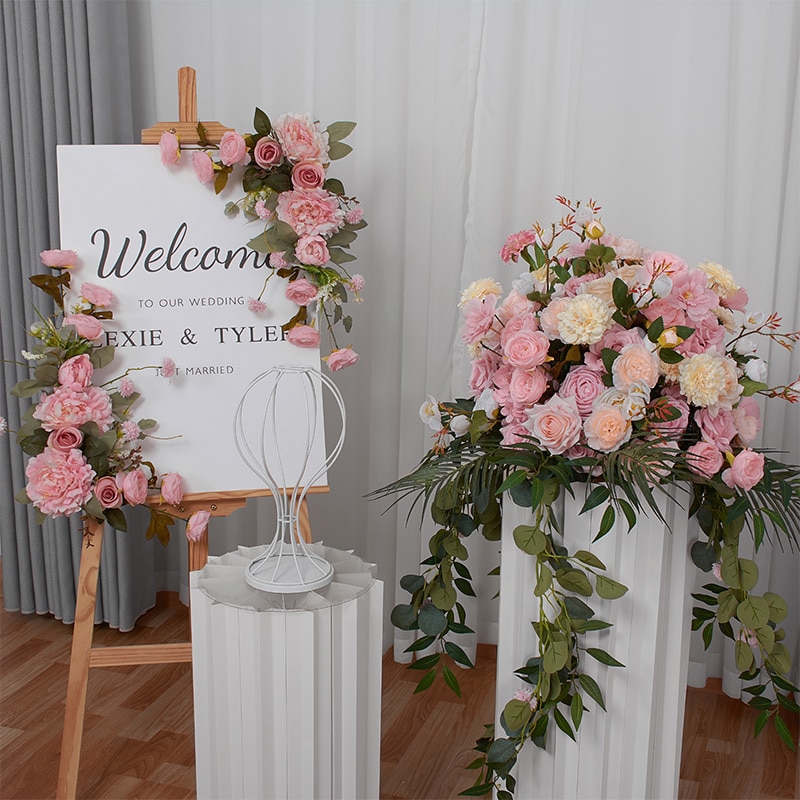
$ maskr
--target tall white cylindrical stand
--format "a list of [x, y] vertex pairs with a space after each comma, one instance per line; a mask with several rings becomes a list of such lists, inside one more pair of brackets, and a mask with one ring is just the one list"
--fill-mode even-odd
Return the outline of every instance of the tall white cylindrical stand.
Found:
[[379, 798], [382, 625], [382, 583], [374, 579], [370, 566], [351, 554], [316, 544], [309, 549], [334, 566], [333, 582], [315, 591], [282, 595], [259, 591], [246, 584], [245, 569], [265, 548], [245, 548], [210, 560], [203, 570], [191, 573], [191, 605], [197, 794], [198, 800], [227, 799], [309, 800], [327, 798]]
[[[689, 557], [687, 512], [662, 496], [657, 500], [671, 531], [653, 515], [640, 514], [636, 527], [629, 534], [624, 519], [600, 541], [591, 543], [598, 530], [603, 507], [579, 516], [583, 501], [566, 497], [564, 512], [564, 544], [571, 552], [588, 548], [606, 564], [609, 576], [629, 587], [627, 595], [615, 600], [587, 599], [599, 618], [614, 623], [611, 629], [585, 634], [585, 646], [602, 648], [626, 665], [626, 669], [605, 667], [584, 653], [582, 670], [595, 678], [603, 691], [607, 712], [603, 712], [589, 697], [575, 743], [553, 725], [548, 730], [546, 751], [527, 743], [515, 769], [518, 800], [539, 797], [592, 800], [619, 798], [664, 800], [677, 796], [689, 648], [691, 596], [694, 568]], [[535, 583], [534, 558], [518, 550], [512, 538], [515, 526], [531, 523], [531, 512], [506, 501], [503, 508], [499, 637], [496, 698], [498, 714], [517, 689], [525, 685], [512, 673], [539, 652], [530, 622], [539, 614], [533, 591]], [[498, 737], [504, 735], [498, 719], [495, 726]]]

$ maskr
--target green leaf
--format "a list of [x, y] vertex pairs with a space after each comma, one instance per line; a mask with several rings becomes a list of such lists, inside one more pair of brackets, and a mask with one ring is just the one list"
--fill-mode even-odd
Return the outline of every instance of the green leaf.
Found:
[[433, 684], [436, 674], [436, 669], [433, 668], [420, 679], [414, 691], [415, 694], [425, 691]]
[[588, 620], [594, 617], [595, 613], [593, 609], [577, 597], [568, 596], [564, 598], [564, 605], [569, 616], [574, 620]]
[[586, 575], [582, 570], [576, 569], [561, 569], [556, 571], [555, 576], [556, 581], [565, 589], [586, 596], [591, 596], [593, 591]]
[[464, 791], [460, 792], [458, 796], [471, 797], [484, 797], [488, 794], [495, 788], [493, 782], [489, 782], [474, 786]]
[[456, 588], [463, 594], [467, 596], [475, 597], [476, 595], [472, 586], [470, 582], [465, 579], [461, 578], [456, 578], [454, 581]]
[[112, 344], [106, 346], [93, 348], [89, 355], [91, 363], [95, 369], [101, 369], [109, 365], [113, 362], [115, 355], [115, 348]]
[[704, 645], [704, 649], [708, 649], [712, 641], [714, 629], [713, 624], [708, 624], [703, 628], [702, 633], [702, 638]]
[[614, 508], [612, 505], [608, 505], [601, 520], [600, 528], [597, 534], [592, 541], [596, 541], [605, 536], [612, 528], [616, 519], [616, 513]]
[[543, 654], [542, 667], [547, 673], [555, 673], [565, 666], [569, 657], [569, 646], [567, 642], [550, 640], [545, 646]]
[[754, 659], [752, 650], [743, 640], [737, 640], [735, 644], [735, 661], [737, 669], [743, 672], [749, 669], [752, 664]]
[[691, 547], [690, 552], [691, 558], [694, 564], [702, 571], [707, 573], [711, 571], [717, 559], [716, 551], [709, 541], [701, 541], [697, 540]]
[[412, 605], [408, 604], [398, 604], [393, 609], [390, 616], [390, 620], [393, 626], [401, 630], [409, 630], [416, 626], [417, 620], [417, 615]]
[[123, 532], [127, 532], [127, 522], [124, 514], [119, 508], [105, 509], [105, 517], [108, 523], [115, 529]]
[[443, 665], [443, 678], [447, 686], [460, 698], [461, 696], [459, 683], [453, 672], [445, 665]]
[[728, 589], [719, 594], [719, 604], [717, 612], [717, 618], [720, 623], [726, 623], [733, 617], [739, 604], [737, 597], [732, 589]]
[[356, 126], [356, 122], [342, 121], [338, 121], [329, 125], [326, 129], [329, 139], [329, 143], [338, 142], [345, 138], [353, 131]]
[[506, 703], [502, 713], [507, 731], [512, 734], [522, 730], [530, 719], [533, 713], [529, 703], [522, 700], [512, 699]]
[[516, 758], [516, 745], [512, 740], [505, 738], [495, 739], [488, 749], [486, 755], [487, 764], [491, 766], [502, 766]]
[[453, 587], [444, 585], [440, 580], [435, 580], [431, 588], [430, 597], [435, 606], [445, 611], [450, 610], [456, 602], [457, 594]]
[[426, 649], [432, 645], [436, 639], [436, 636], [427, 635], [418, 639], [406, 648], [403, 652], [415, 652]]
[[330, 260], [338, 265], [340, 265], [351, 262], [356, 260], [356, 257], [342, 249], [338, 247], [329, 248]]
[[496, 495], [500, 495], [507, 490], [525, 481], [527, 477], [527, 471], [520, 469], [511, 473], [496, 491]]
[[328, 156], [331, 161], [338, 160], [346, 156], [352, 151], [352, 147], [342, 142], [334, 142], [330, 143]]
[[608, 666], [617, 667], [624, 667], [625, 665], [614, 658], [605, 651], [599, 648], [586, 648], [586, 652], [596, 660], [599, 662]]
[[742, 624], [752, 629], [757, 629], [766, 625], [769, 619], [769, 607], [767, 603], [763, 598], [755, 596], [749, 596], [740, 602], [737, 608], [736, 615]]
[[602, 575], [597, 575], [595, 579], [595, 587], [598, 595], [602, 598], [612, 600], [621, 597], [628, 592], [628, 588], [622, 584], [612, 579]]
[[791, 734], [788, 727], [782, 718], [776, 713], [773, 718], [775, 728], [780, 738], [789, 748], [793, 752], [797, 751]]
[[410, 669], [423, 670], [436, 666], [440, 660], [440, 653], [433, 653], [418, 659], [410, 664], [408, 668]]
[[573, 731], [567, 720], [558, 708], [554, 706], [553, 711], [553, 717], [558, 727], [574, 740], [576, 739]]
[[425, 582], [424, 578], [419, 575], [410, 575], [410, 574], [402, 577], [399, 582], [401, 587], [406, 591], [413, 594], [423, 588], [424, 588]]
[[540, 597], [548, 591], [552, 585], [553, 575], [552, 571], [545, 564], [540, 564], [536, 584], [534, 588], [534, 594], [536, 597]]
[[587, 674], [582, 673], [578, 675], [578, 679], [583, 689], [604, 711], [606, 710], [601, 689], [593, 677]]
[[587, 498], [580, 512], [582, 514], [598, 506], [609, 498], [609, 491], [607, 487], [603, 485], [601, 485], [594, 488]]
[[647, 337], [650, 342], [656, 343], [664, 330], [664, 322], [663, 317], [659, 317], [652, 321], [648, 327], [647, 332]]
[[513, 532], [513, 538], [518, 548], [524, 552], [533, 555], [537, 555], [546, 549], [548, 542], [546, 534], [538, 528], [526, 525], [518, 525]]
[[585, 550], [579, 550], [574, 553], [574, 558], [576, 558], [583, 563], [590, 566], [605, 570], [606, 566], [597, 556], [590, 552]]
[[[330, 243], [338, 245], [343, 244], [349, 245], [356, 237], [355, 231], [342, 229], [327, 241]], [[340, 180], [333, 178], [329, 178], [324, 181], [323, 188], [327, 191], [333, 194], [343, 196], [345, 193], [344, 185]], [[342, 234], [352, 235], [352, 239], [346, 242], [342, 242], [340, 238]], [[335, 239], [340, 239], [337, 241], [332, 241]]]
[[787, 648], [782, 642], [777, 642], [768, 658], [766, 660], [766, 664], [773, 670], [780, 675], [788, 673], [791, 668], [791, 657]]
[[765, 592], [763, 596], [769, 607], [769, 620], [776, 624], [781, 622], [787, 616], [788, 610], [787, 604], [782, 597], [772, 592]]
[[773, 650], [775, 643], [775, 632], [768, 624], [755, 630], [755, 632], [761, 648], [766, 655], [769, 655]]
[[575, 693], [572, 698], [570, 705], [571, 719], [576, 732], [579, 727], [581, 722], [584, 710], [583, 702], [580, 694]]
[[437, 636], [444, 632], [447, 628], [447, 620], [443, 611], [432, 604], [427, 604], [420, 609], [418, 617], [418, 623], [421, 630], [425, 633], [432, 636]]
[[754, 738], [758, 736], [761, 732], [765, 726], [770, 716], [770, 711], [764, 711], [755, 719], [754, 730]]
[[445, 651], [455, 662], [465, 667], [472, 668], [475, 666], [461, 647], [449, 641], [445, 641], [444, 645]]
[[39, 391], [48, 387], [33, 379], [26, 379], [15, 384], [9, 392], [14, 396], [20, 398], [27, 398], [31, 397]]
[[269, 135], [272, 129], [271, 123], [267, 114], [257, 107], [256, 106], [253, 125], [256, 132], [263, 135]]

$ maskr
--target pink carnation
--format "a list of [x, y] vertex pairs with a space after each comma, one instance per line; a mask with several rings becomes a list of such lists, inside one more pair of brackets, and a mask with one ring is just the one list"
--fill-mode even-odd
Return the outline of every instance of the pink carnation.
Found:
[[91, 382], [93, 371], [93, 366], [87, 353], [73, 357], [63, 362], [59, 368], [58, 373], [58, 380], [61, 385], [65, 387], [76, 391], [80, 391], [87, 388]]
[[748, 491], [754, 488], [763, 478], [765, 457], [762, 453], [758, 453], [750, 449], [741, 450], [735, 457], [732, 466], [721, 474], [722, 479], [730, 488], [740, 488]]
[[182, 502], [183, 496], [182, 476], [178, 473], [169, 473], [162, 478], [161, 495], [165, 502], [174, 506], [178, 506]]
[[34, 412], [33, 416], [42, 421], [42, 427], [48, 431], [69, 427], [79, 427], [87, 422], [94, 421], [102, 432], [109, 430], [113, 423], [111, 399], [106, 391], [99, 387], [89, 386], [85, 390], [77, 391], [60, 385], [52, 393], [44, 396]]
[[195, 174], [200, 183], [205, 184], [214, 180], [214, 163], [205, 151], [196, 151], [192, 157], [192, 163]]
[[280, 145], [274, 140], [266, 136], [259, 139], [256, 143], [253, 152], [254, 159], [257, 165], [263, 169], [269, 169], [274, 166], [278, 165], [282, 161], [283, 155]]
[[277, 206], [277, 215], [280, 220], [289, 224], [298, 235], [311, 234], [326, 235], [334, 232], [340, 228], [344, 219], [344, 212], [340, 209], [337, 197], [319, 188], [314, 189], [298, 189], [280, 193]]
[[80, 448], [84, 437], [83, 433], [77, 427], [66, 427], [53, 430], [48, 437], [47, 446], [52, 449], [62, 452], [67, 452], [70, 450]]
[[724, 458], [720, 450], [712, 442], [701, 441], [689, 447], [687, 451], [687, 462], [689, 469], [697, 474], [709, 477], [714, 477], [724, 464]]
[[81, 296], [88, 302], [95, 306], [108, 308], [114, 303], [115, 297], [114, 293], [110, 290], [90, 282], [84, 282], [81, 288]]
[[72, 250], [53, 249], [40, 252], [40, 258], [45, 266], [54, 267], [68, 268], [76, 265], [78, 260], [78, 256], [76, 252]]
[[111, 476], [105, 476], [97, 481], [94, 487], [94, 493], [103, 508], [117, 508], [121, 506], [124, 498], [115, 478]]
[[359, 354], [353, 351], [351, 347], [342, 348], [334, 350], [325, 360], [330, 371], [335, 372], [355, 364], [359, 359]]
[[186, 531], [187, 539], [196, 542], [201, 541], [207, 530], [209, 520], [211, 515], [209, 511], [197, 511], [189, 517], [187, 524]]
[[73, 449], [66, 452], [46, 448], [43, 452], [30, 460], [26, 468], [26, 475], [28, 482], [26, 488], [27, 494], [33, 505], [43, 513], [55, 517], [75, 513], [91, 498], [92, 488], [95, 473], [79, 449]]
[[161, 135], [159, 142], [161, 161], [163, 165], [170, 166], [178, 163], [180, 156], [180, 145], [175, 133], [170, 131], [164, 131]]
[[144, 471], [140, 469], [136, 469], [122, 474], [121, 479], [121, 487], [125, 500], [131, 505], [139, 505], [145, 502], [147, 496], [148, 482]]
[[300, 278], [296, 280], [289, 282], [286, 288], [285, 293], [286, 298], [300, 306], [306, 306], [318, 297], [318, 288], [305, 278]]
[[296, 325], [289, 330], [286, 338], [292, 344], [299, 347], [311, 348], [319, 346], [320, 341], [320, 333], [314, 328], [307, 325]]
[[565, 399], [555, 394], [546, 403], [534, 406], [529, 412], [527, 426], [538, 442], [550, 452], [556, 455], [561, 454], [574, 445], [578, 443], [582, 430], [582, 420], [574, 398]]
[[102, 335], [103, 331], [102, 321], [93, 316], [85, 314], [72, 314], [64, 317], [62, 326], [73, 326], [80, 337], [90, 340], [96, 340]]
[[221, 162], [227, 166], [232, 166], [243, 162], [247, 160], [248, 156], [245, 140], [240, 134], [234, 131], [226, 131], [221, 137], [219, 145], [219, 153]]
[[510, 261], [516, 262], [522, 250], [531, 245], [536, 241], [536, 235], [535, 231], [528, 229], [509, 235], [504, 245], [500, 251], [500, 256], [503, 261], [507, 263]]
[[279, 117], [273, 127], [287, 158], [293, 162], [308, 160], [315, 160], [328, 164], [328, 133], [320, 130], [318, 124], [314, 122], [309, 114], [288, 113]]

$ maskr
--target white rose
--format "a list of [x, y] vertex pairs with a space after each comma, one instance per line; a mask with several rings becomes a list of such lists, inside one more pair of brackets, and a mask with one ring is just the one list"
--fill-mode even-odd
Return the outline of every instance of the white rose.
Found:
[[747, 362], [744, 367], [744, 372], [747, 377], [756, 382], [765, 382], [767, 375], [767, 363], [761, 359], [755, 358]]

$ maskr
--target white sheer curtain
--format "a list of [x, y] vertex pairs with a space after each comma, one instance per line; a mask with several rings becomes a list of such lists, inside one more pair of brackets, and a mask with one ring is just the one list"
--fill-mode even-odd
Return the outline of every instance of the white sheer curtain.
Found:
[[[357, 243], [358, 266], [367, 278], [366, 302], [357, 310], [352, 342], [363, 362], [337, 379], [347, 402], [349, 424], [346, 450], [330, 474], [331, 495], [312, 499], [311, 516], [316, 537], [377, 562], [391, 607], [396, 576], [416, 571], [428, 539], [400, 510], [365, 501], [364, 495], [412, 468], [429, 445], [416, 411], [427, 393], [443, 398], [466, 391], [466, 365], [457, 343], [457, 292], [472, 279], [490, 274], [509, 286], [515, 271], [500, 264], [496, 253], [508, 233], [556, 213], [555, 195], [597, 199], [603, 205], [606, 228], [652, 247], [678, 252], [691, 263], [707, 258], [726, 264], [750, 290], [751, 307], [780, 311], [787, 326], [799, 327], [798, 286], [800, 198], [798, 188], [798, 78], [800, 6], [778, 0], [669, 2], [205, 2], [154, 0], [129, 6], [140, 63], [133, 80], [139, 126], [176, 118], [176, 69], [187, 64], [197, 68], [200, 116], [249, 130], [255, 104], [271, 114], [310, 110], [319, 120], [354, 119], [353, 154], [334, 166], [348, 190], [361, 198], [370, 225]], [[798, 557], [765, 550], [759, 557], [764, 579], [791, 602], [790, 632], [797, 653]], [[220, 553], [238, 541], [252, 543], [270, 513], [263, 502], [212, 528], [212, 548]], [[785, 449], [788, 460], [800, 461], [798, 410], [773, 403], [766, 415], [764, 443]], [[493, 638], [493, 583], [483, 579], [481, 607], [472, 611], [481, 641]], [[477, 578], [497, 564], [496, 545], [474, 541], [470, 567]], [[768, 356], [775, 379], [793, 379], [800, 370], [799, 359], [775, 348]], [[708, 669], [722, 674], [721, 652]], [[398, 654], [408, 643], [401, 637], [394, 644]]]

